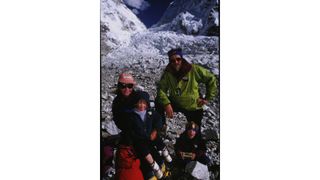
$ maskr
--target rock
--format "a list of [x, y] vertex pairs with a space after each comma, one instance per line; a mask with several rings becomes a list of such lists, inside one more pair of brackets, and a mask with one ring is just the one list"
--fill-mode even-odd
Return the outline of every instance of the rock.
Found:
[[207, 129], [203, 132], [204, 138], [204, 139], [208, 141], [213, 140], [217, 140], [219, 139], [218, 132], [217, 134], [216, 130], [212, 129]]
[[120, 133], [121, 131], [122, 130], [118, 129], [114, 122], [115, 121], [104, 121], [102, 124], [102, 129], [105, 129], [106, 132], [111, 135], [116, 135]]
[[138, 85], [135, 86], [136, 89], [141, 91], [145, 91], [145, 88], [142, 86], [138, 84]]
[[197, 161], [191, 161], [191, 162], [187, 164], [185, 170], [189, 173], [194, 177], [198, 179], [205, 180], [209, 180], [210, 175], [209, 172], [208, 167], [205, 165]]

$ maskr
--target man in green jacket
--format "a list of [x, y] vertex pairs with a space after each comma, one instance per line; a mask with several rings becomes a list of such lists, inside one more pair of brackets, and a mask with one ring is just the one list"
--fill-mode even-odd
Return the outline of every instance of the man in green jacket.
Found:
[[[217, 84], [215, 76], [208, 70], [198, 65], [188, 63], [183, 57], [181, 48], [171, 49], [168, 53], [169, 59], [169, 63], [165, 69], [163, 74], [158, 85], [156, 103], [156, 108], [159, 113], [163, 116], [165, 123], [165, 113], [168, 118], [173, 118], [173, 112], [182, 112], [186, 117], [188, 122], [193, 121], [201, 127], [201, 122], [203, 115], [203, 105], [208, 104], [208, 101], [213, 99], [217, 93]], [[200, 97], [199, 88], [199, 83], [204, 83], [206, 87], [206, 92], [205, 97]]]

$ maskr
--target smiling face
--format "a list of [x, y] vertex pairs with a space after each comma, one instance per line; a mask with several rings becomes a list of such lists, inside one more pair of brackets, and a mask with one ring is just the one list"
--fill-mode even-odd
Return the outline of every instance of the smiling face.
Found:
[[193, 139], [196, 135], [196, 129], [188, 129], [187, 134], [189, 139]]
[[146, 101], [144, 99], [140, 99], [137, 103], [136, 105], [136, 109], [139, 111], [143, 111], [147, 109], [148, 106]]
[[169, 60], [171, 67], [172, 67], [177, 71], [179, 71], [181, 68], [182, 63], [182, 59], [180, 55], [176, 54], [175, 54], [171, 56], [170, 56]]

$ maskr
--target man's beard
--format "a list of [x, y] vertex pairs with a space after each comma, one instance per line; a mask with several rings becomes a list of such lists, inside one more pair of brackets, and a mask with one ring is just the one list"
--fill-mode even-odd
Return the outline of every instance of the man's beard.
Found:
[[174, 66], [174, 68], [177, 72], [181, 69], [181, 65], [177, 65], [179, 66]]

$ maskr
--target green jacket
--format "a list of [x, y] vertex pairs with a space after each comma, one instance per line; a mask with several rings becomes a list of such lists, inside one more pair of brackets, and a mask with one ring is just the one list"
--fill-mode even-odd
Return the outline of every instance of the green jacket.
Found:
[[179, 107], [188, 110], [195, 110], [203, 108], [197, 105], [197, 101], [199, 97], [199, 83], [204, 83], [206, 86], [206, 95], [205, 100], [211, 100], [217, 93], [217, 85], [215, 76], [210, 72], [206, 69], [198, 65], [192, 64], [191, 70], [185, 74], [179, 82], [175, 76], [171, 72], [167, 71], [164, 72], [159, 83], [158, 90], [157, 94], [159, 102], [164, 106], [170, 103], [172, 100], [174, 104]]

